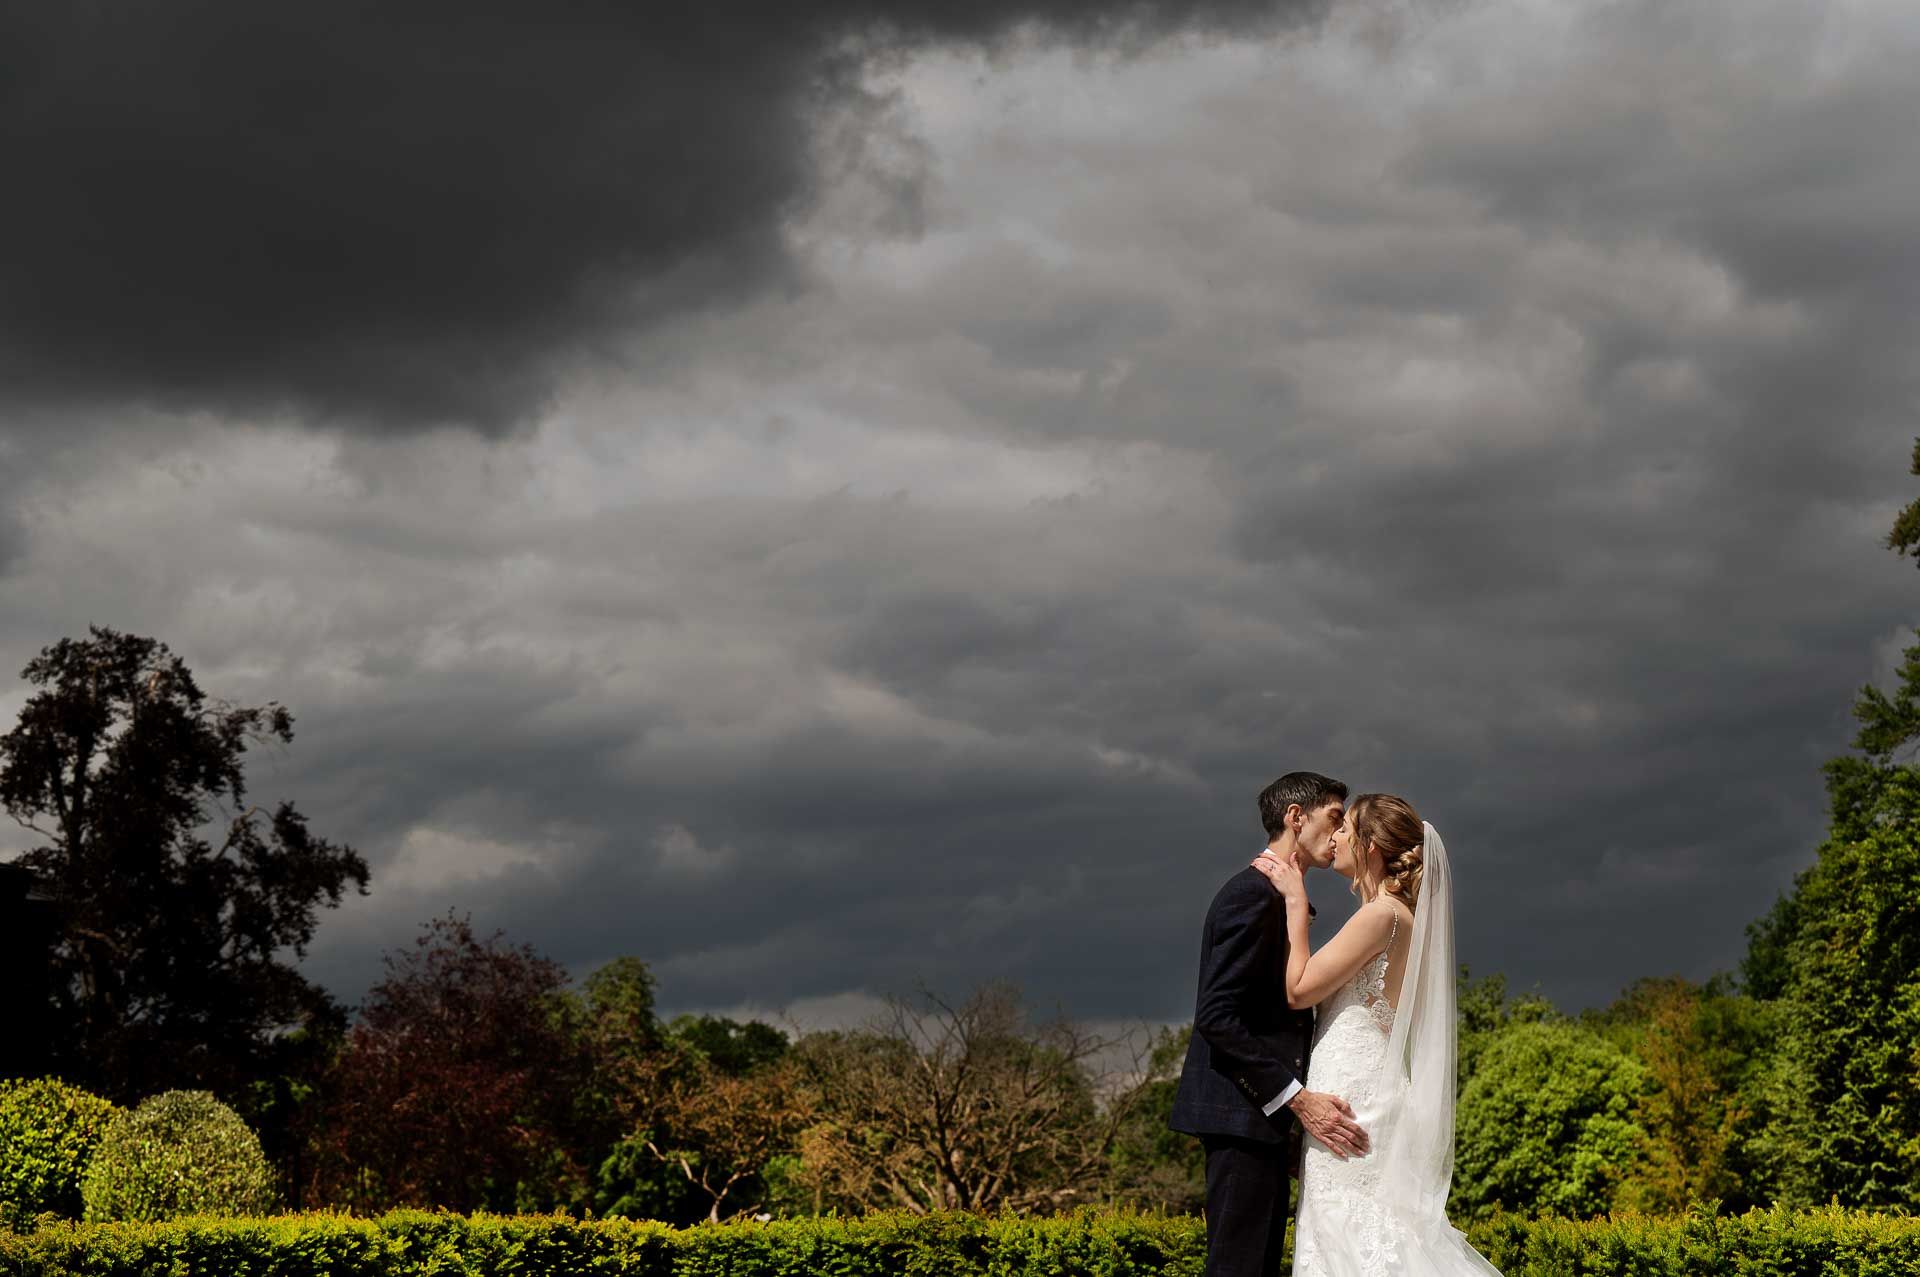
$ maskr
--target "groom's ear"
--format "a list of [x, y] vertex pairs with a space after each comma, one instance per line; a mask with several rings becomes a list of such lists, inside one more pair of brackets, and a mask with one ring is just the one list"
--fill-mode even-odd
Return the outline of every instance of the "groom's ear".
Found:
[[1287, 828], [1297, 835], [1301, 827], [1304, 816], [1304, 809], [1298, 804], [1289, 804], [1286, 810], [1284, 819]]

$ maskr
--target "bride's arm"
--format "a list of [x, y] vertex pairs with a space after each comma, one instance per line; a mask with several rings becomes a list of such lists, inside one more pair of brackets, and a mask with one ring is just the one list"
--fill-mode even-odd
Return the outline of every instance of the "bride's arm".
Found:
[[1316, 952], [1310, 952], [1309, 923], [1304, 897], [1299, 905], [1288, 900], [1289, 951], [1287, 977], [1288, 1005], [1297, 1010], [1317, 1004], [1348, 981], [1370, 960], [1386, 948], [1392, 931], [1391, 906], [1363, 907], [1354, 913], [1330, 942]]
[[1351, 978], [1366, 962], [1386, 948], [1392, 933], [1393, 917], [1389, 904], [1359, 908], [1330, 942], [1316, 953], [1310, 949], [1308, 902], [1300, 870], [1289, 862], [1264, 855], [1253, 865], [1271, 880], [1285, 899], [1289, 940], [1286, 983], [1289, 1006], [1295, 1010], [1315, 1005]]

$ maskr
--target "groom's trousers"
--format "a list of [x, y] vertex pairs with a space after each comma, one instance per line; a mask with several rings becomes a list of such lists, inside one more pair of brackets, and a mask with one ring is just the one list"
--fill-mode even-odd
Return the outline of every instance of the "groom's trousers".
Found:
[[1204, 1277], [1276, 1277], [1280, 1270], [1290, 1209], [1289, 1145], [1210, 1135], [1202, 1137], [1206, 1158], [1206, 1205], [1207, 1251]]

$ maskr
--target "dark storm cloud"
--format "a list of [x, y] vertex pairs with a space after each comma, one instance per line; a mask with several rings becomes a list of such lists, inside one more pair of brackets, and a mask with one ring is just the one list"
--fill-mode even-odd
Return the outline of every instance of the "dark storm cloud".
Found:
[[[1919, 612], [1912, 568], [1879, 547], [1901, 502], [1919, 387], [1905, 340], [1920, 212], [1910, 69], [1920, 28], [1899, 3], [1814, 14], [1796, 3], [1534, 5], [1480, 3], [1337, 9], [1312, 43], [1225, 42], [1117, 63], [1031, 45], [993, 61], [955, 50], [906, 61], [866, 85], [894, 138], [916, 138], [917, 233], [873, 235], [859, 175], [793, 162], [813, 206], [786, 228], [816, 287], [747, 295], [652, 330], [631, 377], [567, 380], [560, 409], [523, 432], [322, 432], [218, 423], [80, 435], [63, 452], [13, 452], [0, 487], [22, 530], [0, 613], [6, 664], [94, 620], [165, 637], [221, 695], [290, 703], [301, 735], [254, 780], [370, 855], [375, 890], [324, 922], [312, 969], [349, 999], [378, 974], [378, 955], [452, 904], [581, 970], [622, 952], [654, 962], [669, 1007], [763, 1007], [1007, 976], [1085, 1016], [1185, 1018], [1199, 911], [1258, 836], [1252, 795], [1299, 764], [1411, 796], [1445, 832], [1458, 862], [1462, 959], [1578, 1006], [1607, 1000], [1634, 976], [1730, 968], [1747, 924], [1810, 858], [1823, 826], [1819, 763], [1845, 746], [1854, 688], [1886, 672]], [[1314, 887], [1337, 919], [1337, 882]]]
[[[856, 166], [887, 105], [862, 89], [863, 67], [930, 43], [1002, 41], [1021, 29], [1079, 42], [1135, 48], [1174, 31], [1251, 31], [1306, 14], [1311, 3], [1193, 0], [1115, 5], [1086, 0], [998, 0], [973, 4], [733, 3], [689, 6], [614, 4], [7, 5], [0, 17], [0, 129], [6, 143], [9, 194], [0, 210], [0, 371], [12, 401], [131, 401], [246, 415], [288, 413], [400, 427], [452, 422], [498, 432], [536, 412], [568, 369], [617, 358], [622, 336], [651, 323], [795, 281], [782, 221], [806, 206], [825, 172]], [[889, 175], [910, 196], [913, 173]]]

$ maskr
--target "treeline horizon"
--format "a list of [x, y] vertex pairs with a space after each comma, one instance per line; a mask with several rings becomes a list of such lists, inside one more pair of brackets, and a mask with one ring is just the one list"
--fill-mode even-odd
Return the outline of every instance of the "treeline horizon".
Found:
[[[276, 702], [247, 708], [210, 698], [162, 642], [94, 627], [48, 646], [22, 672], [35, 690], [0, 743], [0, 807], [41, 840], [8, 873], [32, 875], [5, 930], [14, 969], [46, 976], [17, 981], [5, 1072], [59, 1077], [122, 1106], [170, 1089], [210, 1090], [258, 1133], [291, 1204], [369, 1211], [395, 1206], [638, 1215], [670, 1221], [873, 1209], [1055, 1212], [1095, 1202], [1189, 1212], [1201, 1203], [1200, 1145], [1165, 1128], [1185, 1036], [1168, 1029], [1145, 1041], [1134, 1079], [1115, 1087], [1095, 1071], [1111, 1044], [1065, 1018], [1035, 1019], [1012, 985], [984, 985], [961, 1000], [892, 998], [875, 1024], [791, 1036], [767, 1024], [708, 1015], [657, 1016], [653, 973], [639, 957], [617, 958], [576, 983], [550, 958], [451, 914], [429, 921], [353, 1013], [298, 971], [323, 909], [369, 887], [369, 868], [355, 849], [320, 837], [291, 803], [251, 803], [244, 768], [249, 748], [293, 739], [293, 715]], [[1642, 978], [1607, 1007], [1565, 1015], [1539, 994], [1511, 996], [1502, 976], [1462, 982], [1454, 1215], [1684, 1210], [1701, 1203], [1920, 1210], [1920, 660], [1917, 643], [1887, 689], [1860, 689], [1854, 750], [1825, 764], [1829, 832], [1791, 888], [1751, 926], [1741, 968], [1706, 981]], [[1904, 555], [1920, 554], [1920, 499], [1898, 517], [1886, 545]]]
[[[792, 1033], [774, 1024], [699, 1013], [658, 1016], [656, 979], [643, 959], [618, 957], [576, 981], [551, 958], [449, 912], [386, 956], [387, 974], [348, 1016], [278, 1035], [288, 1072], [219, 1091], [261, 1135], [290, 1205], [375, 1213], [399, 1206], [646, 1218], [681, 1224], [738, 1217], [898, 1210], [1052, 1213], [1092, 1204], [1197, 1214], [1205, 1192], [1199, 1143], [1165, 1128], [1189, 1027], [1140, 1028], [1127, 1078], [1097, 1070], [1119, 1045], [1063, 1018], [1035, 1019], [1015, 984], [994, 981], [953, 1002], [930, 993], [886, 999], [886, 1010], [867, 1025]], [[1538, 991], [1512, 995], [1502, 974], [1460, 979], [1460, 1114], [1452, 1213], [1468, 1221], [1514, 1212], [1589, 1217], [1623, 1209], [1660, 1213], [1714, 1201], [1722, 1208], [1822, 1204], [1794, 1174], [1810, 1160], [1771, 1089], [1787, 1006], [1749, 991], [1779, 976], [1778, 920], [1794, 896], [1753, 926], [1744, 969], [1705, 981], [1643, 977], [1608, 1006], [1564, 1014]], [[98, 1073], [63, 1077], [123, 1106], [145, 1097]], [[1840, 1196], [1843, 1205], [1901, 1209], [1903, 1199]], [[199, 1087], [203, 1079], [178, 1075], [170, 1086]]]

